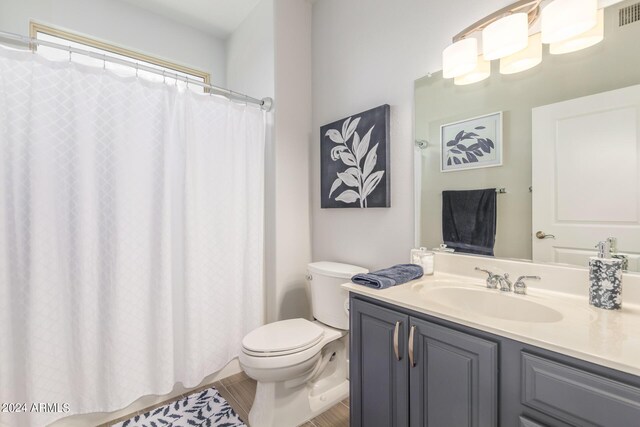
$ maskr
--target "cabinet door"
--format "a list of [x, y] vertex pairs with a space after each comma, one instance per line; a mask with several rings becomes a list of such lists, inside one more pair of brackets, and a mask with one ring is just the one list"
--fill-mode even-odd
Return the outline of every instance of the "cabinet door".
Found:
[[413, 364], [410, 368], [410, 418], [412, 427], [422, 426], [435, 427], [497, 427], [498, 401], [498, 345], [493, 342], [414, 318], [410, 318], [410, 345], [413, 337]]
[[[408, 414], [409, 410], [408, 399], [408, 364], [406, 354], [406, 340], [409, 317], [403, 314], [358, 300], [351, 298], [350, 321], [350, 349], [351, 427], [408, 427]], [[395, 349], [397, 344], [397, 355]]]

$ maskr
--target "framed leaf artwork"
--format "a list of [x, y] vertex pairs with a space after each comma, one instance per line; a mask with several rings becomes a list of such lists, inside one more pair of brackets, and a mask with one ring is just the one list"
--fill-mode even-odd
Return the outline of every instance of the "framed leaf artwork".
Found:
[[390, 207], [390, 172], [389, 168], [390, 106], [386, 104], [326, 125], [321, 127], [321, 208], [357, 208]]
[[441, 172], [448, 172], [472, 169], [501, 166], [503, 161], [502, 157], [502, 112], [489, 114], [443, 125], [440, 132], [441, 138], [441, 153], [440, 160]]

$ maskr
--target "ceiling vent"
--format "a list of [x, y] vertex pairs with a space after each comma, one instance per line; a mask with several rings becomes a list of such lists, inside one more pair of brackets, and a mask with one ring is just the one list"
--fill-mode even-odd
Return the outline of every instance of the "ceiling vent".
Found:
[[621, 27], [635, 22], [640, 21], [640, 2], [626, 7], [619, 10], [619, 26]]

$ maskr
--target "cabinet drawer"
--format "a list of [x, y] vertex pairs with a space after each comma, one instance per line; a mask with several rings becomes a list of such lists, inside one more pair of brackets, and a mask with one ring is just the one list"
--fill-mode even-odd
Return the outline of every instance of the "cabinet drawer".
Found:
[[522, 357], [522, 403], [528, 406], [573, 425], [584, 426], [628, 427], [637, 423], [640, 418], [640, 389], [582, 370], [523, 352]]

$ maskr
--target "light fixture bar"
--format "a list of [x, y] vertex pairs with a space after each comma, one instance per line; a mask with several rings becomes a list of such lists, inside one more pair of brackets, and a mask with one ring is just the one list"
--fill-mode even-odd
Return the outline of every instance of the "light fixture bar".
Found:
[[452, 38], [454, 43], [478, 31], [482, 30], [494, 22], [504, 17], [515, 13], [519, 13], [523, 12], [528, 14], [529, 25], [536, 21], [540, 14], [540, 5], [543, 0], [519, 0], [487, 16], [461, 31]]

